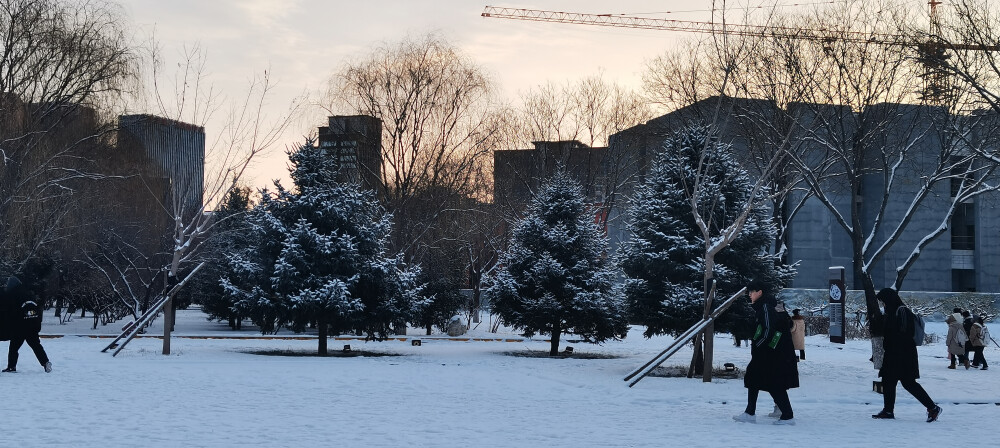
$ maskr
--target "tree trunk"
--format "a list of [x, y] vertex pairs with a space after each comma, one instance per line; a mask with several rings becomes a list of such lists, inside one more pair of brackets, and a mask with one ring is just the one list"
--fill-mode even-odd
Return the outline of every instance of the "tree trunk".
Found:
[[[706, 326], [704, 332], [704, 362], [702, 370], [702, 376], [703, 382], [712, 382], [712, 369], [714, 358], [714, 320]], [[710, 318], [715, 297], [714, 264], [714, 258], [709, 255], [704, 283], [705, 303], [704, 318]]]
[[705, 329], [704, 352], [704, 360], [702, 372], [702, 378], [703, 382], [712, 382], [713, 368], [712, 370], [714, 354], [714, 322], [708, 324]]
[[426, 328], [426, 335], [429, 336], [432, 334], [432, 325], [428, 325]]
[[558, 350], [560, 341], [561, 331], [561, 327], [559, 323], [556, 323], [553, 327], [551, 338], [550, 352], [550, 356], [555, 356], [558, 354]]
[[703, 333], [699, 333], [694, 337], [693, 344], [693, 354], [686, 377], [691, 378], [702, 373], [703, 365], [702, 338]]
[[171, 347], [170, 348], [171, 324], [173, 322], [172, 315], [173, 314], [172, 307], [173, 302], [172, 298], [169, 298], [163, 307], [163, 336], [162, 355], [169, 355]]
[[324, 317], [319, 318], [317, 323], [318, 329], [318, 354], [321, 356], [328, 356], [328, 326]]

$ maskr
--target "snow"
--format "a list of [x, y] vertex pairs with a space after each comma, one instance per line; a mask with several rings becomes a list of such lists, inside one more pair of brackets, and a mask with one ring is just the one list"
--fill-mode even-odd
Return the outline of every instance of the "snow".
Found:
[[[801, 388], [790, 390], [797, 426], [769, 425], [770, 397], [761, 393], [757, 424], [736, 423], [730, 418], [744, 409], [746, 393], [741, 380], [718, 379], [708, 384], [697, 379], [648, 377], [630, 389], [622, 378], [668, 346], [670, 337], [642, 338], [642, 327], [632, 329], [627, 339], [598, 346], [570, 342], [576, 353], [614, 355], [613, 360], [509, 356], [506, 352], [546, 352], [549, 344], [541, 337], [525, 340], [514, 335], [486, 333], [486, 321], [466, 337], [507, 338], [518, 342], [464, 340], [423, 336], [416, 329], [406, 338], [423, 340], [419, 347], [406, 340], [375, 342], [330, 340], [333, 350], [349, 343], [354, 350], [396, 354], [400, 356], [350, 357], [264, 356], [248, 352], [266, 350], [315, 351], [317, 341], [293, 339], [286, 331], [266, 340], [251, 328], [236, 333], [221, 323], [209, 323], [197, 309], [180, 311], [170, 356], [160, 354], [162, 342], [152, 337], [133, 340], [116, 358], [100, 351], [111, 339], [91, 337], [115, 333], [122, 322], [90, 331], [91, 319], [77, 319], [62, 326], [47, 312], [42, 335], [56, 336], [41, 340], [54, 364], [54, 372], [45, 374], [27, 347], [22, 347], [17, 373], [0, 373], [4, 393], [0, 413], [4, 418], [3, 445], [59, 447], [240, 447], [329, 446], [622, 447], [757, 447], [784, 441], [790, 446], [944, 446], [972, 438], [983, 447], [999, 443], [988, 422], [1000, 422], [1000, 387], [995, 370], [948, 370], [943, 343], [920, 346], [921, 383], [944, 410], [939, 422], [928, 424], [920, 404], [899, 387], [895, 421], [872, 420], [869, 416], [881, 410], [881, 396], [872, 391], [873, 370], [867, 340], [831, 345], [825, 336], [807, 336], [807, 360], [800, 364]], [[736, 348], [725, 334], [716, 339], [716, 363], [732, 362], [742, 369], [749, 360], [749, 348]], [[685, 365], [691, 353], [688, 346], [665, 365]], [[941, 322], [927, 322], [928, 333], [946, 334], [946, 326]], [[1000, 349], [989, 347], [986, 359], [1000, 360]], [[148, 334], [162, 335], [158, 320]], [[210, 339], [222, 336], [243, 336], [247, 339]]]

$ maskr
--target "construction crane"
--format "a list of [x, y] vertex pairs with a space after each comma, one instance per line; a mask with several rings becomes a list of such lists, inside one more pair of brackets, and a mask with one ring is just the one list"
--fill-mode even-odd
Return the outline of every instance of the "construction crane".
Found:
[[[802, 28], [778, 26], [721, 23], [706, 21], [691, 21], [606, 14], [591, 14], [515, 8], [486, 6], [481, 16], [487, 18], [492, 18], [616, 27], [656, 30], [691, 32], [710, 34], [722, 34], [746, 36], [770, 36], [784, 38], [823, 41], [842, 41], [901, 46], [914, 46], [919, 44], [910, 37], [902, 34], [880, 33], [868, 33], [849, 31], [838, 32], [837, 36], [831, 36], [829, 30], [815, 30]], [[958, 50], [973, 50], [1000, 51], [1000, 46], [988, 46], [969, 44], [948, 44], [947, 48]], [[931, 0], [932, 33], [940, 33], [940, 27], [937, 20], [936, 6], [942, 2]]]
[[[1000, 51], [1000, 46], [953, 43], [946, 44], [933, 37], [925, 41], [915, 41], [912, 37], [900, 34], [882, 33], [867, 33], [852, 31], [840, 31], [834, 34], [827, 30], [818, 30], [794, 27], [721, 23], [706, 21], [691, 21], [606, 14], [591, 14], [515, 8], [486, 6], [481, 17], [533, 21], [589, 25], [596, 26], [613, 27], [745, 36], [768, 37], [829, 42], [841, 41], [917, 48], [921, 62], [925, 67], [926, 84], [923, 94], [928, 101], [939, 102], [947, 95], [946, 77], [942, 68], [948, 57], [945, 50]], [[940, 36], [940, 26], [936, 6], [942, 3], [937, 0], [930, 0], [930, 36]]]

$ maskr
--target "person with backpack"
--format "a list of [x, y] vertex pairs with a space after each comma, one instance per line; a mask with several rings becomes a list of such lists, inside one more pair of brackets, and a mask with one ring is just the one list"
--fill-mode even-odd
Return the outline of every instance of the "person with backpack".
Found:
[[947, 367], [950, 369], [956, 369], [956, 359], [968, 369], [970, 366], [969, 361], [966, 355], [966, 344], [968, 337], [963, 327], [961, 314], [956, 313], [947, 316], [945, 320], [949, 327], [946, 339], [946, 345], [950, 355], [951, 364]]
[[937, 421], [942, 410], [916, 380], [920, 377], [916, 345], [912, 331], [917, 325], [915, 315], [903, 303], [896, 290], [887, 287], [877, 292], [877, 300], [883, 304], [885, 315], [883, 322], [883, 340], [884, 352], [882, 365], [878, 373], [882, 379], [883, 401], [883, 409], [878, 413], [871, 416], [875, 419], [894, 419], [894, 408], [897, 382], [927, 409], [927, 423]]
[[804, 342], [805, 332], [805, 319], [800, 313], [800, 309], [794, 309], [793, 314], [791, 318], [792, 322], [792, 327], [791, 332], [794, 349], [799, 351], [799, 360], [805, 360], [805, 346]]
[[11, 339], [9, 345], [7, 367], [1, 372], [16, 372], [19, 350], [23, 343], [27, 342], [28, 346], [32, 349], [37, 359], [47, 374], [52, 371], [52, 365], [45, 351], [40, 342], [39, 335], [41, 327], [41, 308], [31, 295], [26, 286], [22, 284], [16, 276], [10, 276], [5, 289], [8, 312], [13, 311], [15, 324], [11, 332]]
[[976, 317], [975, 322], [971, 327], [969, 338], [972, 344], [974, 352], [974, 357], [971, 366], [979, 368], [981, 364], [981, 370], [988, 370], [988, 364], [984, 356], [984, 351], [990, 337], [987, 327], [985, 325], [982, 315]]
[[797, 362], [790, 335], [791, 320], [784, 308], [779, 306], [774, 296], [768, 292], [768, 286], [763, 282], [754, 280], [747, 287], [757, 326], [751, 344], [751, 360], [745, 369], [744, 384], [748, 391], [748, 403], [744, 412], [733, 417], [737, 422], [756, 423], [755, 415], [757, 398], [761, 390], [769, 392], [780, 411], [779, 419], [773, 423], [777, 425], [795, 425], [794, 417], [787, 390], [799, 386]]

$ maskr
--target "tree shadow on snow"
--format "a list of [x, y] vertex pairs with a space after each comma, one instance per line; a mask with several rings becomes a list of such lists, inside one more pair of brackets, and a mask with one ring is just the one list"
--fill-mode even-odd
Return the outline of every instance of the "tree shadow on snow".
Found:
[[382, 357], [403, 356], [402, 354], [359, 350], [341, 351], [343, 350], [331, 350], [325, 355], [321, 355], [315, 350], [292, 350], [288, 349], [284, 350], [273, 349], [269, 350], [256, 350], [244, 351], [244, 353], [266, 356], [306, 357], [333, 357], [340, 358], [363, 357]]
[[514, 351], [502, 352], [503, 355], [509, 356], [533, 358], [572, 359], [616, 359], [621, 357], [602, 353], [570, 352], [560, 352], [556, 355], [550, 355], [548, 351], [526, 350]]

